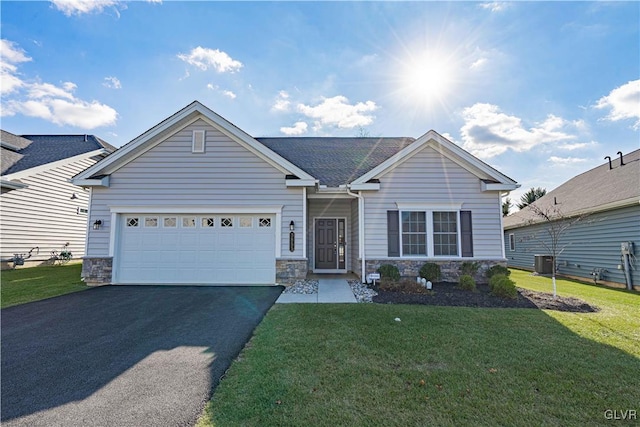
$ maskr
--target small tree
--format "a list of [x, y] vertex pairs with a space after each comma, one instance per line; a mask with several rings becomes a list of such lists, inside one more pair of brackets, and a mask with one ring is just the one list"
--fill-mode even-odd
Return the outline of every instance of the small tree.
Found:
[[538, 199], [546, 194], [546, 189], [540, 187], [536, 188], [532, 188], [522, 195], [520, 199], [520, 203], [517, 203], [517, 208], [522, 209], [530, 205]]
[[510, 209], [513, 207], [511, 199], [508, 197], [506, 197], [502, 204], [502, 213], [503, 217], [509, 215]]
[[534, 224], [542, 223], [544, 227], [544, 235], [546, 239], [536, 234], [531, 235], [528, 238], [535, 240], [552, 256], [552, 274], [553, 298], [557, 297], [556, 288], [557, 259], [569, 244], [564, 244], [562, 240], [566, 232], [574, 225], [579, 222], [584, 221], [588, 214], [569, 217], [564, 214], [557, 205], [553, 205], [543, 208], [539, 207], [532, 203], [529, 208], [535, 217], [528, 222]]

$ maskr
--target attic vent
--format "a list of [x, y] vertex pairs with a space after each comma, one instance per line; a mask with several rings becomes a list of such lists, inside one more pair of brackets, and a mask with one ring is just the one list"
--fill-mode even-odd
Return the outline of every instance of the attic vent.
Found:
[[192, 152], [195, 153], [204, 153], [205, 151], [205, 131], [203, 130], [194, 130], [193, 132], [192, 147]]

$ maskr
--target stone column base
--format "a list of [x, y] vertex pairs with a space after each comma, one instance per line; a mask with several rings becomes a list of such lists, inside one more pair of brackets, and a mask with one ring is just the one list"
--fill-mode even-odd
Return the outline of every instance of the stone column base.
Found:
[[305, 279], [308, 271], [308, 259], [276, 259], [276, 281], [283, 284], [296, 282], [296, 280]]
[[112, 279], [112, 267], [113, 261], [112, 257], [83, 257], [82, 273], [81, 274], [82, 280], [89, 286], [98, 286], [110, 284]]
[[434, 260], [418, 260], [370, 259], [366, 259], [366, 274], [376, 272], [381, 265], [388, 264], [395, 265], [398, 269], [401, 276], [415, 279], [419, 274], [420, 268], [427, 262], [438, 264], [441, 270], [441, 280], [444, 282], [458, 282], [460, 276], [461, 264], [465, 262], [476, 262], [479, 268], [477, 272], [474, 276], [475, 282], [484, 284], [488, 283], [485, 273], [491, 267], [495, 265], [501, 265], [506, 267], [506, 261], [494, 260], [473, 260], [467, 259], [442, 261]]

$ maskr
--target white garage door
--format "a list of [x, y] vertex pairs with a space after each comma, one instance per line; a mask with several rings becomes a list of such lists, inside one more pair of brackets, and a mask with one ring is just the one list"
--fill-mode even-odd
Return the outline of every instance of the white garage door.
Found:
[[275, 216], [270, 214], [224, 215], [175, 215], [123, 214], [120, 219], [119, 248], [115, 267], [117, 271], [116, 280], [122, 284], [146, 283], [183, 284], [273, 284], [275, 280]]

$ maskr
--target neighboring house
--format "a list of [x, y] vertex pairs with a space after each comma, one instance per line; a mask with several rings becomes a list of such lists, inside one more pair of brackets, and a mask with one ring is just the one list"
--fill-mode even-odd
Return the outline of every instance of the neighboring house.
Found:
[[18, 136], [1, 130], [0, 139], [1, 169], [0, 241], [2, 268], [13, 268], [15, 254], [24, 254], [26, 258], [30, 250], [34, 248], [24, 265], [35, 265], [52, 260], [52, 251], [61, 252], [65, 244], [70, 243], [65, 249], [78, 259], [84, 255], [88, 212], [88, 191], [71, 183], [69, 179], [115, 150], [112, 146], [92, 135], [28, 135]]
[[[558, 273], [565, 276], [602, 281], [606, 283], [626, 285], [625, 270], [625, 256], [629, 261], [628, 275], [637, 288], [640, 284], [640, 200], [640, 150], [636, 150], [574, 177], [533, 203], [543, 212], [557, 212], [569, 219], [584, 215], [582, 219], [571, 226], [560, 240], [559, 248], [563, 250], [557, 258]], [[509, 266], [534, 270], [534, 255], [549, 255], [539, 240], [550, 243], [547, 233], [548, 226], [529, 207], [504, 218], [506, 252]], [[632, 242], [631, 252], [627, 257], [623, 246], [630, 246], [625, 242]]]
[[431, 130], [419, 138], [254, 138], [196, 101], [128, 143], [112, 155], [78, 175], [73, 183], [91, 188], [90, 224], [99, 221], [102, 227], [89, 230], [87, 253], [82, 273], [87, 283], [273, 284], [306, 277], [307, 271], [333, 273], [354, 272], [363, 279], [383, 264], [396, 264], [404, 276], [416, 276], [421, 265], [428, 260], [440, 263], [449, 276], [458, 274], [457, 268], [462, 261], [479, 261], [483, 267], [506, 263], [502, 234], [501, 193], [518, 187], [515, 182]]

